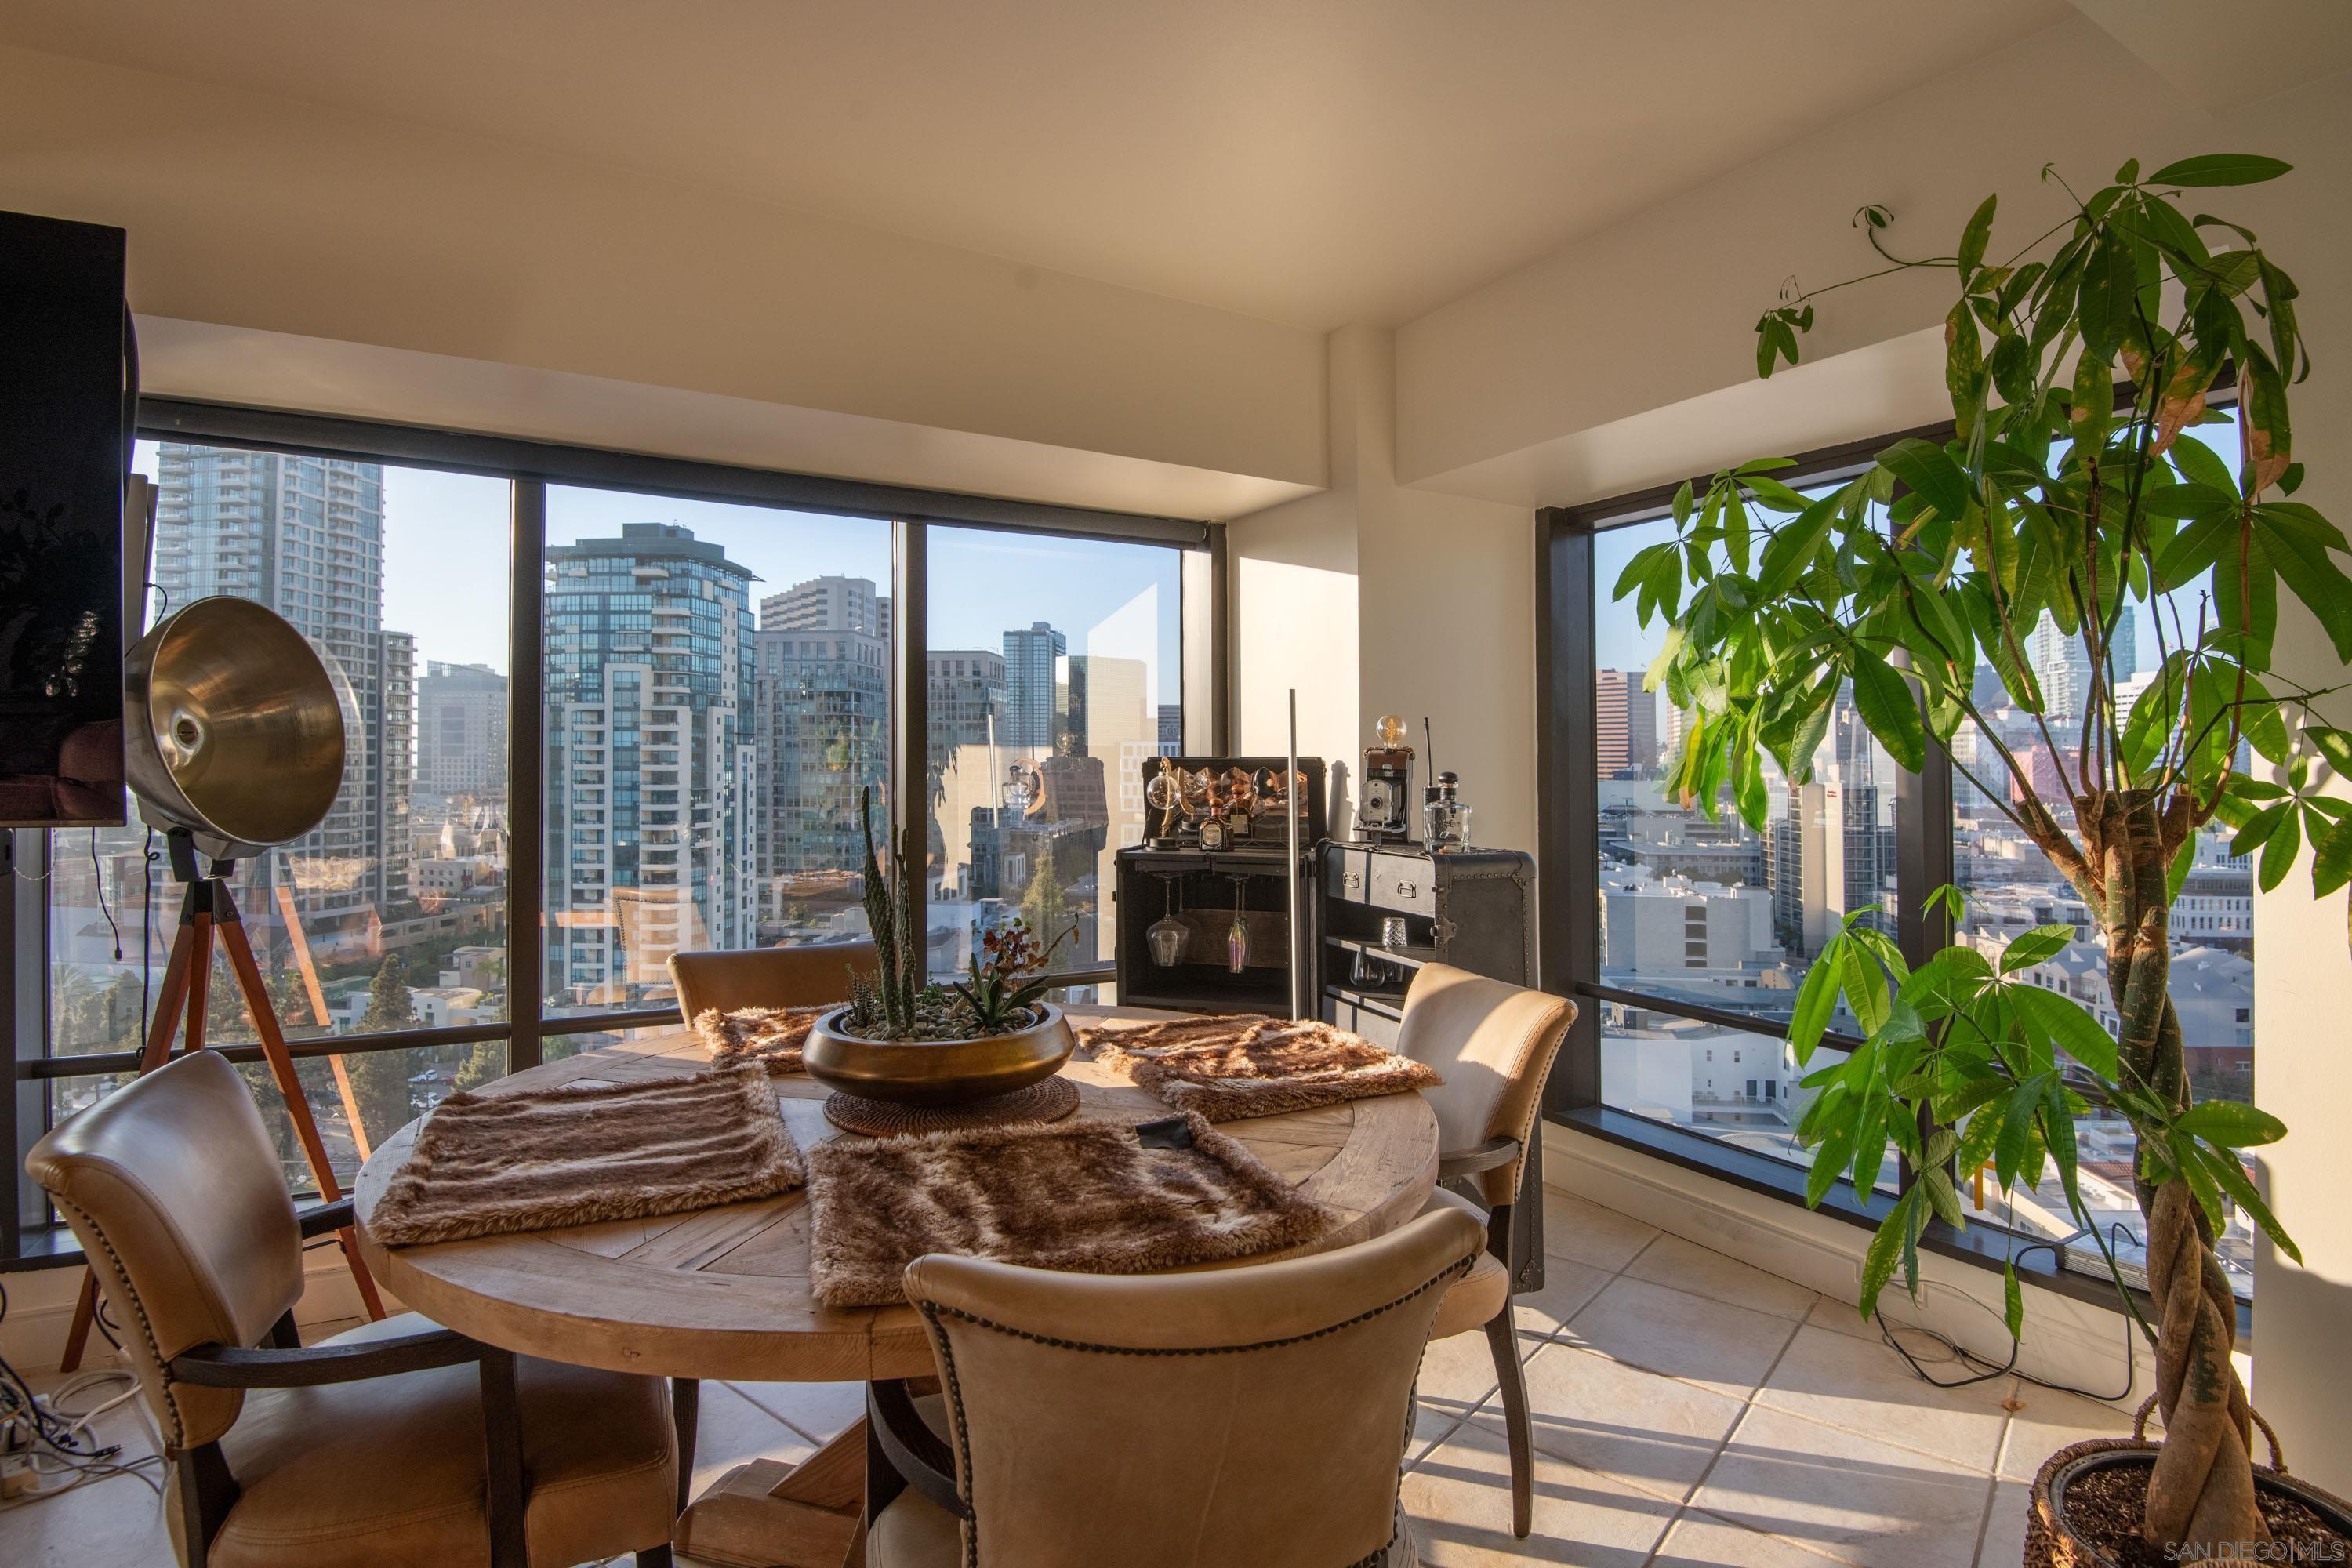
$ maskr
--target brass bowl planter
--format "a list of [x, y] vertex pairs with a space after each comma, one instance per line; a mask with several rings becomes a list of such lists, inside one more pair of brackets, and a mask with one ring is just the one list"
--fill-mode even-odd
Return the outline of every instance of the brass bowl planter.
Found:
[[956, 1106], [1011, 1094], [1055, 1076], [1072, 1053], [1076, 1040], [1060, 1008], [1045, 1002], [1028, 1004], [1039, 1021], [1024, 1029], [975, 1038], [935, 1041], [871, 1040], [839, 1028], [845, 1007], [825, 1014], [812, 1027], [803, 1045], [803, 1062], [808, 1075], [832, 1090], [866, 1100], [918, 1107]]

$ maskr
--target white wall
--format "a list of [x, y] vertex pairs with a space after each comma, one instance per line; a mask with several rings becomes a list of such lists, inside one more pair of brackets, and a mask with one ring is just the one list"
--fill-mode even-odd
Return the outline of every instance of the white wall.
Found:
[[1533, 850], [1535, 813], [1532, 516], [1528, 510], [1402, 488], [1394, 474], [1392, 338], [1382, 329], [1351, 326], [1329, 336], [1330, 490], [1238, 520], [1229, 526], [1236, 700], [1235, 743], [1244, 752], [1282, 749], [1285, 691], [1298, 689], [1302, 752], [1321, 756], [1347, 779], [1343, 804], [1352, 810], [1355, 775], [1379, 715], [1405, 715], [1422, 751], [1422, 718], [1431, 720], [1439, 766], [1460, 773], [1479, 845]]

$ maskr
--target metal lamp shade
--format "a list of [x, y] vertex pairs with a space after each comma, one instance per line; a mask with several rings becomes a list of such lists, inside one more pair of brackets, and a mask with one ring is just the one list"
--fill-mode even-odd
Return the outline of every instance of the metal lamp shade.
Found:
[[198, 849], [217, 859], [245, 858], [299, 837], [323, 819], [339, 794], [345, 760], [345, 721], [337, 679], [311, 645], [289, 623], [252, 601], [221, 595], [194, 601], [165, 617], [131, 648], [126, 658], [126, 723], [130, 782], [150, 825], [189, 830]]

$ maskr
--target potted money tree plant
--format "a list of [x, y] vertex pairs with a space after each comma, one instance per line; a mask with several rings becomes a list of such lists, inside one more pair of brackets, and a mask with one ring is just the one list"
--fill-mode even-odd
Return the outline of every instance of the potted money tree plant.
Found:
[[[1677, 537], [1635, 554], [1613, 591], [1671, 626], [1648, 677], [1685, 714], [1668, 777], [1681, 801], [1716, 813], [1726, 797], [1758, 831], [1768, 815], [1766, 763], [1803, 783], [1842, 691], [1877, 743], [1911, 771], [1936, 747], [2071, 883], [2102, 941], [2112, 1030], [2064, 994], [2024, 983], [2023, 972], [2063, 949], [2074, 927], [2045, 925], [2000, 946], [1961, 940], [1962, 896], [1939, 888], [1926, 910], [1948, 943], [1915, 968], [1874, 922], [1850, 916], [1820, 952], [1795, 996], [1790, 1041], [1807, 1066], [1842, 999], [1864, 1045], [1805, 1078], [1812, 1203], [1845, 1174], [1867, 1190], [1891, 1141], [1917, 1174], [1876, 1226], [1860, 1281], [1865, 1317], [1898, 1271], [1916, 1293], [1919, 1239], [1930, 1221], [1963, 1225], [1958, 1179], [1990, 1165], [2004, 1191], [2055, 1175], [2154, 1355], [2162, 1438], [2063, 1450], [2036, 1485], [2029, 1563], [2277, 1558], [2282, 1540], [2347, 1531], [2344, 1504], [2253, 1461], [2254, 1415], [2232, 1361], [2236, 1305], [2215, 1246], [2234, 1205], [2288, 1258], [2301, 1256], [2249, 1178], [2242, 1152], [2284, 1136], [2283, 1123], [2253, 1106], [2192, 1095], [2179, 1019], [2168, 988], [2169, 913], [2210, 822], [2277, 888], [2309, 843], [2315, 895], [2352, 880], [2352, 805], [2322, 791], [2327, 772], [2352, 777], [2352, 732], [2327, 726], [2312, 705], [2327, 693], [2273, 667], [2281, 601], [2298, 601], [2352, 662], [2352, 598], [2345, 535], [2297, 494], [2289, 389], [2309, 373], [2290, 278], [2248, 228], [2200, 210], [2201, 192], [2287, 174], [2275, 159], [2221, 153], [2142, 172], [2136, 161], [2085, 195], [2042, 171], [2067, 210], [2049, 228], [1995, 243], [1996, 198], [1984, 199], [1947, 255], [1896, 255], [1883, 206], [1855, 216], [1880, 263], [1863, 277], [1811, 290], [1790, 284], [1758, 324], [1759, 373], [1796, 362], [1821, 296], [1870, 278], [1929, 269], [1953, 274], [1944, 368], [1955, 425], [1949, 440], [1896, 440], [1863, 473], [1824, 493], [1799, 494], [1759, 458], [1682, 488], [1672, 506]], [[2144, 1307], [2082, 1199], [2074, 1119], [2095, 1098], [2129, 1122], [2146, 1251]], [[2044, 616], [2084, 652], [2088, 690], [2054, 712], [2030, 649]], [[2153, 609], [2158, 667], [2132, 701], [2114, 652], [2120, 620]], [[2208, 401], [2235, 384], [2235, 462], [2189, 432], [2229, 420]], [[1979, 710], [1979, 665], [1998, 671], [2004, 723]], [[2012, 1260], [2004, 1281], [2010, 1332], [2022, 1332], [2022, 1297]]]

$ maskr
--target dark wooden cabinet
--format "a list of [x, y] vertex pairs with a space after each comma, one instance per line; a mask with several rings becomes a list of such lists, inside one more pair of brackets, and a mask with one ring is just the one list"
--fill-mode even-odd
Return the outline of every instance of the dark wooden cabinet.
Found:
[[[1242, 849], [1129, 847], [1116, 855], [1118, 997], [1122, 1005], [1196, 1011], [1259, 1012], [1287, 1017], [1292, 1005], [1289, 976], [1294, 962], [1309, 965], [1304, 995], [1312, 1009], [1315, 900], [1305, 875], [1313, 863], [1313, 848], [1303, 847], [1297, 901], [1307, 931], [1294, 942], [1286, 880], [1286, 847], [1269, 846]], [[1181, 950], [1174, 963], [1161, 965], [1151, 952], [1151, 929], [1169, 919], [1183, 926]], [[1235, 963], [1232, 935], [1237, 919], [1246, 935], [1245, 951]]]
[[[1414, 970], [1428, 962], [1441, 962], [1517, 984], [1532, 985], [1535, 981], [1533, 862], [1525, 853], [1502, 850], [1451, 850], [1435, 855], [1416, 845], [1334, 843], [1319, 847], [1320, 1016], [1384, 1045], [1393, 1045], [1404, 994]], [[1391, 922], [1402, 922], [1402, 942], [1397, 942]]]

